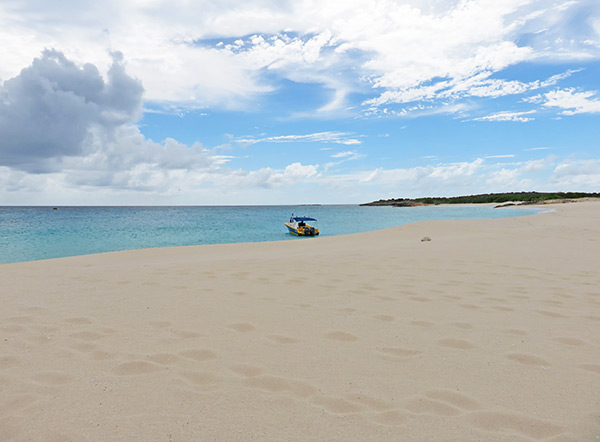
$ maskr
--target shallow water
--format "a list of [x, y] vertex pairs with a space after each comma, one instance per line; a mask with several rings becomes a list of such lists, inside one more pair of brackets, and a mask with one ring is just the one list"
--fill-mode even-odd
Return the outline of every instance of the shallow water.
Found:
[[347, 205], [326, 205], [322, 206], [192, 206], [152, 207], [59, 207], [55, 210], [51, 207], [0, 207], [0, 263], [18, 262], [122, 250], [172, 246], [287, 240], [312, 240], [308, 238], [299, 238], [289, 234], [283, 224], [292, 214], [317, 218], [316, 226], [321, 230], [321, 237], [370, 231], [425, 220], [494, 218], [519, 216], [537, 213], [537, 209], [510, 208], [494, 209], [489, 206], [431, 206], [402, 208]]

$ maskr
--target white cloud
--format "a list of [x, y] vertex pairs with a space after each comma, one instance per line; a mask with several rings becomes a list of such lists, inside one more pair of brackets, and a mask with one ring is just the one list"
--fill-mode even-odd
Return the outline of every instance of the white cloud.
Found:
[[[598, 8], [593, 1], [532, 0], [472, 1], [305, 0], [277, 2], [269, 0], [190, 1], [185, 0], [115, 1], [46, 2], [39, 0], [5, 0], [0, 3], [0, 40], [4, 44], [0, 75], [0, 162], [3, 198], [21, 189], [24, 195], [79, 195], [85, 203], [85, 190], [104, 195], [161, 195], [176, 198], [180, 189], [187, 189], [189, 195], [206, 195], [259, 188], [291, 190], [297, 184], [314, 182], [334, 190], [344, 185], [405, 186], [413, 190], [430, 189], [456, 193], [485, 184], [485, 173], [496, 172], [512, 183], [537, 180], [528, 174], [547, 172], [548, 165], [503, 165], [503, 174], [483, 160], [400, 169], [361, 169], [360, 173], [335, 174], [332, 166], [361, 156], [355, 151], [338, 152], [335, 164], [302, 164], [296, 157], [277, 167], [258, 166], [256, 170], [233, 169], [236, 158], [200, 144], [186, 145], [170, 138], [159, 144], [145, 138], [135, 126], [145, 101], [147, 107], [184, 110], [211, 106], [228, 109], [253, 107], [258, 96], [290, 82], [315, 83], [327, 91], [306, 114], [333, 115], [346, 110], [353, 93], [366, 98], [364, 115], [375, 117], [455, 114], [470, 118], [481, 98], [498, 98], [556, 86], [577, 70], [570, 70], [550, 77], [521, 81], [501, 78], [503, 69], [516, 63], [597, 58], [600, 38]], [[564, 88], [538, 94], [523, 101], [571, 114], [600, 112], [598, 93]], [[304, 134], [246, 137], [230, 141], [250, 144], [315, 142], [350, 150], [364, 141], [361, 135], [338, 130]], [[583, 165], [572, 161], [554, 173], [557, 180], [595, 182]], [[529, 121], [535, 111], [504, 111], [476, 119], [487, 121]], [[568, 18], [587, 11], [586, 25], [577, 31]], [[40, 55], [44, 47], [55, 48]]]
[[358, 154], [354, 151], [343, 151], [345, 152], [341, 152], [331, 155], [331, 158], [357, 158], [358, 156]]
[[579, 71], [580, 70], [569, 70], [563, 73], [552, 76], [543, 81], [537, 80], [527, 83], [515, 80], [509, 81], [501, 79], [490, 78], [493, 73], [492, 71], [483, 71], [469, 77], [462, 77], [451, 80], [443, 80], [430, 85], [420, 85], [415, 87], [384, 91], [379, 97], [366, 100], [363, 104], [371, 106], [379, 106], [392, 103], [406, 103], [418, 101], [447, 100], [456, 100], [468, 97], [483, 97], [496, 98], [511, 95], [516, 95], [551, 86]]
[[[144, 83], [147, 100], [162, 102], [165, 106], [196, 108], [211, 106], [230, 108], [250, 107], [255, 97], [278, 87], [270, 79], [274, 76], [300, 82], [316, 83], [331, 91], [328, 102], [318, 105], [322, 114], [347, 108], [349, 95], [371, 85], [379, 103], [430, 99], [450, 87], [446, 94], [457, 95], [462, 86], [482, 74], [495, 73], [518, 62], [535, 60], [539, 57], [590, 57], [598, 55], [598, 48], [585, 42], [598, 40], [598, 10], [591, 1], [567, 2], [560, 0], [507, 0], [493, 3], [481, 1], [425, 2], [418, 0], [395, 2], [384, 0], [300, 0], [289, 2], [227, 0], [222, 2], [174, 0], [154, 0], [150, 2], [127, 2], [108, 0], [99, 5], [91, 0], [75, 2], [42, 2], [38, 0], [4, 0], [0, 6], [0, 39], [3, 43], [3, 62], [0, 68], [0, 78], [12, 77], [45, 47], [55, 47], [71, 59], [91, 61], [103, 73], [112, 63], [106, 56], [108, 48], [120, 50], [127, 56], [129, 72]], [[521, 91], [530, 85], [496, 78], [471, 88], [471, 95], [493, 97]], [[578, 40], [571, 38], [574, 29], [564, 18], [571, 10], [587, 12], [591, 26], [578, 31]], [[515, 43], [523, 36], [532, 36], [527, 45]]]
[[524, 162], [494, 163], [481, 159], [466, 162], [452, 163], [440, 163], [433, 165], [399, 169], [389, 169], [381, 168], [349, 174], [320, 177], [320, 181], [341, 191], [356, 188], [363, 192], [370, 189], [377, 189], [377, 198], [408, 197], [421, 197], [425, 195], [448, 196], [481, 193], [547, 189], [556, 190], [582, 189], [586, 191], [594, 191], [592, 184], [597, 181], [600, 160], [593, 160], [586, 162], [568, 161], [557, 167], [558, 158], [554, 156]]
[[577, 189], [581, 191], [597, 191], [600, 184], [600, 159], [592, 159], [590, 160], [567, 160], [556, 166], [553, 172], [551, 180], [563, 189]]
[[596, 113], [600, 112], [600, 98], [597, 91], [578, 91], [572, 88], [562, 90], [558, 89], [544, 94], [533, 97], [531, 99], [540, 102], [545, 107], [557, 107], [564, 110], [560, 113], [564, 115], [571, 115], [583, 113]]
[[548, 188], [548, 183], [542, 175], [551, 173], [552, 168], [555, 163], [555, 158], [551, 156], [546, 158], [509, 164], [505, 163], [500, 164], [488, 165], [485, 180], [485, 187], [495, 192], [533, 190], [543, 188]]
[[512, 169], [502, 168], [501, 170], [490, 172], [486, 180], [486, 185], [499, 190], [500, 191], [507, 191], [510, 189], [529, 189], [532, 184], [531, 180], [522, 178], [520, 169]]
[[94, 65], [89, 64], [79, 67], [59, 52], [46, 50], [17, 76], [4, 82], [0, 87], [0, 131], [2, 138], [0, 149], [0, 164], [28, 171], [47, 172], [59, 167], [63, 158], [87, 155], [92, 132], [101, 133], [109, 139], [117, 128], [137, 120], [140, 114], [143, 88], [139, 82], [125, 73], [121, 54], [115, 54], [105, 82]]
[[459, 186], [474, 176], [483, 168], [484, 162], [481, 158], [470, 162], [451, 163], [434, 165], [420, 166], [408, 169], [386, 169], [380, 168], [372, 171], [364, 172], [348, 177], [361, 183], [377, 184], [387, 186], [397, 186], [401, 188], [404, 186], [409, 186], [415, 188], [436, 188], [443, 189], [444, 186]]
[[[105, 81], [92, 64], [78, 66], [57, 51], [46, 51], [18, 76], [5, 82], [0, 89], [0, 127], [3, 137], [0, 147], [0, 167], [4, 171], [2, 189], [9, 194], [13, 192], [34, 193], [42, 189], [60, 189], [71, 195], [86, 190], [93, 193], [146, 192], [162, 195], [174, 194], [182, 188], [190, 189], [210, 183], [229, 183], [228, 177], [243, 177], [244, 185], [271, 187], [284, 186], [317, 174], [317, 166], [294, 163], [281, 170], [265, 169], [243, 173], [223, 167], [234, 157], [206, 149], [199, 143], [188, 146], [170, 138], [159, 144], [144, 137], [134, 123], [140, 114], [142, 86], [126, 73], [121, 58], [117, 55]], [[299, 137], [305, 139], [346, 143], [345, 134], [332, 132]]]
[[360, 144], [362, 142], [353, 137], [352, 139], [353, 134], [335, 131], [330, 131], [299, 135], [285, 135], [257, 138], [245, 137], [236, 139], [236, 142], [244, 144], [255, 144], [263, 142], [275, 142], [279, 143], [300, 142], [314, 142], [350, 145]]
[[534, 119], [523, 115], [531, 115], [537, 111], [532, 110], [528, 111], [515, 112], [505, 111], [477, 118], [473, 118], [474, 121], [503, 121], [526, 122], [531, 121]]
[[318, 165], [304, 165], [298, 162], [286, 166], [283, 170], [273, 169], [268, 167], [250, 171], [236, 170], [238, 171], [231, 171], [223, 170], [222, 173], [211, 178], [212, 183], [216, 185], [224, 193], [231, 192], [235, 192], [241, 189], [246, 189], [258, 188], [271, 189], [286, 188], [311, 179], [317, 176], [318, 172]]
[[472, 106], [466, 103], [451, 103], [441, 102], [434, 104], [428, 105], [420, 103], [402, 108], [398, 110], [388, 107], [378, 108], [380, 107], [369, 107], [362, 113], [366, 117], [388, 117], [411, 118], [415, 118], [427, 116], [442, 115], [452, 115], [467, 116], [469, 111], [472, 109]]

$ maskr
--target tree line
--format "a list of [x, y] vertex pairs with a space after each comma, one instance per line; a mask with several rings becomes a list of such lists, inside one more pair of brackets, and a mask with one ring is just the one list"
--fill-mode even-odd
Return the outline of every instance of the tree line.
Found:
[[590, 198], [600, 198], [600, 193], [572, 192], [554, 192], [550, 193], [538, 192], [511, 192], [509, 193], [495, 193], [450, 197], [435, 197], [409, 198], [400, 198], [374, 201], [369, 203], [360, 204], [366, 206], [378, 206], [382, 205], [399, 206], [424, 205], [449, 204], [470, 204], [493, 203], [502, 203], [511, 201], [522, 202], [536, 202], [554, 200]]

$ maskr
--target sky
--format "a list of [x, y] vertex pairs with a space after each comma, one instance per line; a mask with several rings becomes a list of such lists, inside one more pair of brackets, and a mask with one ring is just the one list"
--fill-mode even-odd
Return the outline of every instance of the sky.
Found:
[[520, 191], [600, 191], [600, 4], [599, 0], [257, 0], [63, 0], [1, 0], [0, 17], [0, 205], [202, 205], [351, 204], [381, 199]]

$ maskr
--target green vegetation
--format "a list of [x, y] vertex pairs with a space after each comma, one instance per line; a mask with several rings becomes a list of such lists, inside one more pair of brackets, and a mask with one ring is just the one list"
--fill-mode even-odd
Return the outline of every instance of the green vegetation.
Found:
[[529, 203], [535, 203], [544, 201], [589, 198], [600, 198], [600, 193], [568, 192], [542, 193], [538, 192], [513, 192], [509, 193], [480, 194], [476, 195], [451, 197], [427, 197], [411, 199], [403, 198], [376, 201], [360, 205], [369, 206], [383, 206], [387, 205], [394, 206], [407, 206], [424, 205], [447, 204], [470, 204], [493, 203], [503, 203], [511, 201]]

